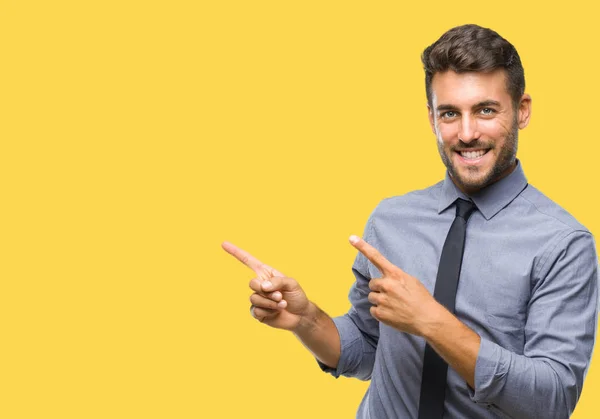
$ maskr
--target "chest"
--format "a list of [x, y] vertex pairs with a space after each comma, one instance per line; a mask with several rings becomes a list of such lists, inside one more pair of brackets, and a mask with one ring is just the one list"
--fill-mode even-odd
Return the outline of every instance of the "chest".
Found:
[[[481, 335], [520, 353], [524, 344], [524, 330], [534, 277], [534, 270], [545, 238], [542, 232], [536, 231], [536, 226], [528, 224], [526, 220], [515, 220], [508, 224], [501, 218], [486, 221], [481, 214], [474, 214], [467, 225], [464, 254], [456, 298], [456, 316]], [[446, 237], [454, 217], [434, 215], [427, 219], [403, 220], [403, 222], [374, 224], [373, 242], [388, 260], [422, 282], [432, 295], [434, 291], [439, 262]], [[381, 276], [375, 267], [370, 264], [369, 268], [372, 278]]]

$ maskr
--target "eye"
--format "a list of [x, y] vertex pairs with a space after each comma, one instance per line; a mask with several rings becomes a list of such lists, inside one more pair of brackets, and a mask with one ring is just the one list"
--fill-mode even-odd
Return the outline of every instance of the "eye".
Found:
[[457, 116], [457, 113], [454, 111], [446, 111], [441, 114], [441, 118], [447, 118], [445, 119], [452, 118], [453, 118]]
[[491, 115], [495, 113], [495, 110], [490, 108], [482, 108], [480, 112], [484, 115]]

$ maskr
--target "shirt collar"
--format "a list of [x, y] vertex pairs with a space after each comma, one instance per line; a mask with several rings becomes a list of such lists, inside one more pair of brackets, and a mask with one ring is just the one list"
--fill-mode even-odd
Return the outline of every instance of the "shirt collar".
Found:
[[459, 190], [451, 179], [447, 171], [443, 182], [438, 205], [438, 213], [441, 213], [455, 202], [457, 198], [472, 200], [485, 218], [489, 220], [516, 198], [523, 190], [527, 185], [527, 180], [524, 174], [521, 163], [517, 159], [517, 166], [509, 175], [472, 195], [468, 196]]

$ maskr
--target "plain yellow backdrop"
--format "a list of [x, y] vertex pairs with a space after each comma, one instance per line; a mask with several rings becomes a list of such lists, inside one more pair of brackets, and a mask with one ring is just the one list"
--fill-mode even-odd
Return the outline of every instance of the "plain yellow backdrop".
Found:
[[[528, 91], [534, 99], [531, 125], [521, 133], [519, 155], [530, 182], [568, 210], [595, 234], [600, 233], [597, 205], [599, 139], [598, 134], [598, 8], [593, 1], [548, 2], [250, 1], [0, 1], [0, 351], [0, 418], [352, 418], [368, 383], [325, 375], [292, 335], [260, 325], [250, 317], [247, 284], [253, 273], [219, 248], [222, 241], [232, 241], [301, 283], [310, 297], [333, 316], [348, 309], [347, 293], [353, 281], [350, 268], [356, 254], [347, 237], [362, 233], [368, 215], [381, 199], [431, 185], [443, 177], [444, 170], [428, 125], [420, 53], [447, 29], [458, 24], [475, 23], [495, 29], [518, 48], [525, 67]], [[600, 361], [597, 349], [574, 419], [596, 419], [600, 386]]]

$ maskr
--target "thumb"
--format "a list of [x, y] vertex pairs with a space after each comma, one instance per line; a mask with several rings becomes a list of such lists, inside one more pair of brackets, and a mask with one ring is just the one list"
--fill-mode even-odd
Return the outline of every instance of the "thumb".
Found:
[[292, 278], [281, 276], [274, 276], [261, 283], [261, 287], [263, 291], [271, 292], [276, 291], [289, 292], [297, 290], [299, 286], [298, 282]]

